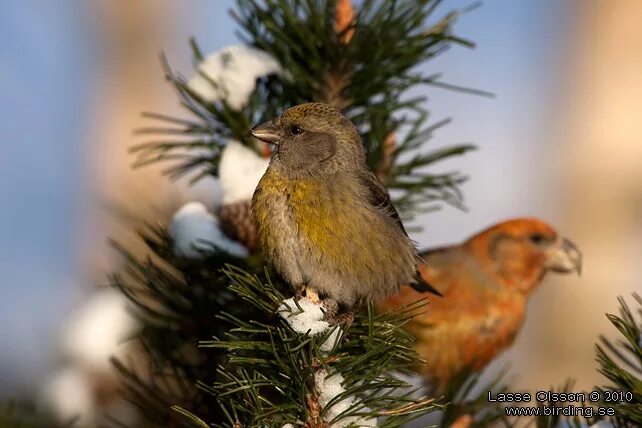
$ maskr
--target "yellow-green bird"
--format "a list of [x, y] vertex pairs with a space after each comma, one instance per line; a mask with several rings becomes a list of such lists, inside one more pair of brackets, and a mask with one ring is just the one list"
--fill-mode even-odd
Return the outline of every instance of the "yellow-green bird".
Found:
[[278, 118], [254, 127], [251, 136], [275, 146], [271, 160], [253, 195], [252, 210], [257, 226], [259, 240], [267, 260], [292, 287], [297, 295], [307, 294], [312, 300], [322, 298], [331, 319], [340, 307], [348, 308], [347, 314], [366, 301], [383, 299], [394, 293], [404, 284], [413, 284], [419, 288], [434, 290], [417, 276], [417, 264], [421, 263], [413, 241], [409, 238], [392, 203], [387, 189], [367, 166], [365, 152], [357, 128], [337, 109], [324, 103], [307, 103], [288, 109]]

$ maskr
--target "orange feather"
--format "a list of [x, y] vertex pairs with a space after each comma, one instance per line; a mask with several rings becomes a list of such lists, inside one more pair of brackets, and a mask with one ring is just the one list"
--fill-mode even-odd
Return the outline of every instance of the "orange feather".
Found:
[[[560, 238], [552, 227], [537, 219], [528, 218], [511, 220], [497, 224], [475, 235], [461, 244], [427, 251], [420, 254], [427, 264], [419, 269], [422, 277], [444, 295], [432, 298], [427, 310], [409, 323], [406, 328], [416, 337], [415, 350], [428, 362], [417, 369], [426, 378], [437, 392], [443, 392], [454, 378], [468, 371], [479, 372], [512, 343], [525, 321], [527, 300], [531, 293], [540, 283], [547, 271], [568, 272], [579, 269], [580, 258], [579, 251], [570, 241]], [[379, 305], [381, 310], [390, 310], [410, 304], [427, 296], [405, 285], [400, 292]], [[559, 261], [560, 257], [569, 259]]]

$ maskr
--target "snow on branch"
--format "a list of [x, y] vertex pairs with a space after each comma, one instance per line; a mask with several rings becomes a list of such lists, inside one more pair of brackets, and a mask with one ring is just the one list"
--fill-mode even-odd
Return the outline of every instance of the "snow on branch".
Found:
[[[308, 333], [312, 335], [317, 335], [325, 333], [331, 328], [330, 324], [325, 320], [325, 311], [322, 303], [316, 304], [306, 297], [302, 297], [297, 301], [293, 298], [284, 300], [282, 304], [277, 311], [288, 323], [295, 332], [303, 334]], [[334, 326], [328, 337], [319, 348], [325, 352], [331, 352], [341, 340], [341, 330], [338, 326]]]
[[[324, 420], [330, 422], [330, 428], [341, 428], [350, 426], [361, 427], [376, 427], [377, 423], [376, 418], [357, 416], [346, 416], [342, 417], [342, 415], [350, 411], [360, 404], [357, 397], [353, 396], [348, 396], [341, 398], [337, 398], [346, 392], [342, 385], [344, 381], [343, 376], [339, 373], [334, 373], [330, 375], [326, 370], [322, 369], [315, 373], [315, 388], [319, 395], [318, 399], [320, 404], [324, 410]], [[370, 409], [363, 407], [362, 412], [368, 413]]]

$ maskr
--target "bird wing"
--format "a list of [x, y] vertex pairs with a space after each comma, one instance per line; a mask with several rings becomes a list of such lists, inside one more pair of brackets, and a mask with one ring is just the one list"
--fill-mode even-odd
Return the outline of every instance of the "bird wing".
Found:
[[[432, 300], [428, 311], [414, 319], [419, 324], [425, 326], [429, 325], [436, 326], [436, 329], [428, 329], [423, 334], [440, 336], [440, 329], [445, 329], [462, 336], [475, 336], [486, 344], [494, 342], [488, 341], [487, 336], [497, 336], [494, 340], [507, 341], [521, 321], [523, 315], [522, 300], [511, 298], [511, 293], [503, 293], [501, 286], [487, 276], [479, 266], [480, 261], [471, 256], [458, 245], [424, 252], [420, 255], [426, 260], [427, 266], [421, 267], [420, 272], [425, 280], [436, 286], [445, 298]], [[414, 290], [407, 288], [400, 293], [399, 300], [406, 304], [425, 296], [417, 295]]]
[[404, 227], [400, 217], [396, 209], [392, 203], [388, 189], [386, 187], [381, 181], [373, 172], [367, 170], [362, 173], [361, 180], [365, 186], [369, 193], [371, 203], [375, 206], [382, 208], [387, 214], [387, 215], [393, 219], [406, 236], [408, 236], [407, 232]]
[[[373, 205], [381, 208], [389, 217], [393, 219], [405, 236], [409, 237], [407, 232], [396, 209], [392, 203], [388, 189], [376, 175], [367, 169], [362, 176], [362, 180], [369, 192], [370, 201]], [[441, 293], [427, 281], [425, 277], [421, 275], [420, 268], [418, 268], [415, 281], [409, 284], [412, 288], [419, 292], [429, 292], [441, 296]], [[417, 265], [421, 266], [425, 264], [423, 259], [417, 253]]]
[[[446, 298], [432, 300], [429, 312], [419, 318], [429, 323], [431, 317], [447, 317], [461, 309], [467, 312], [472, 307], [474, 312], [484, 307], [486, 297], [495, 288], [481, 270], [477, 268], [476, 262], [459, 246], [453, 246], [434, 249], [422, 252], [419, 256], [426, 262], [418, 267], [420, 277], [426, 282], [433, 285]], [[383, 304], [389, 308], [403, 306], [420, 299], [426, 297], [425, 291], [403, 286], [399, 293]]]
[[[511, 344], [524, 319], [524, 303], [522, 299], [505, 295], [479, 268], [476, 261], [459, 246], [453, 246], [422, 252], [421, 256], [426, 260], [426, 266], [419, 267], [422, 277], [437, 288], [444, 296], [439, 299], [432, 299], [424, 312], [419, 314], [405, 326], [417, 340], [414, 346], [421, 356], [430, 363], [420, 369], [441, 389], [453, 375], [465, 369], [480, 370], [499, 353]], [[402, 287], [399, 293], [379, 304], [380, 309], [391, 310], [408, 305], [426, 297], [425, 293], [419, 292], [410, 287]]]

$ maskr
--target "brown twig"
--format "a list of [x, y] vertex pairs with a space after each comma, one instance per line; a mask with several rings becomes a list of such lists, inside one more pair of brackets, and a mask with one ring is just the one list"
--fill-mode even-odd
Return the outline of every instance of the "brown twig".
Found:
[[318, 396], [316, 392], [311, 392], [306, 395], [306, 403], [309, 412], [309, 416], [308, 421], [305, 422], [304, 427], [307, 428], [327, 428], [329, 427], [328, 423], [321, 419], [320, 415], [322, 408], [319, 402]]
[[312, 362], [311, 367], [315, 369], [319, 368], [320, 367], [324, 364], [331, 364], [337, 362], [341, 360], [341, 357], [337, 355], [333, 355], [335, 356], [330, 356], [327, 358], [323, 359], [323, 361], [319, 359], [313, 359]]
[[[323, 78], [324, 84], [320, 101], [327, 103], [336, 107], [342, 109], [350, 105], [350, 101], [344, 97], [345, 89], [350, 85], [352, 77], [352, 72], [348, 63], [344, 60], [340, 60], [338, 64], [334, 64], [326, 70]], [[338, 0], [335, 7], [335, 31], [339, 40], [340, 44], [345, 45], [349, 44], [355, 32], [355, 12], [351, 0]]]
[[352, 73], [346, 70], [348, 68], [340, 65], [330, 70], [327, 70], [324, 76], [324, 86], [320, 101], [327, 103], [341, 110], [350, 105], [350, 100], [346, 99], [344, 95], [344, 91], [349, 85], [351, 81]]
[[376, 174], [383, 182], [387, 179], [392, 169], [393, 163], [393, 159], [396, 148], [396, 140], [394, 132], [390, 132], [386, 137], [383, 143], [382, 158], [378, 168], [377, 169]]

